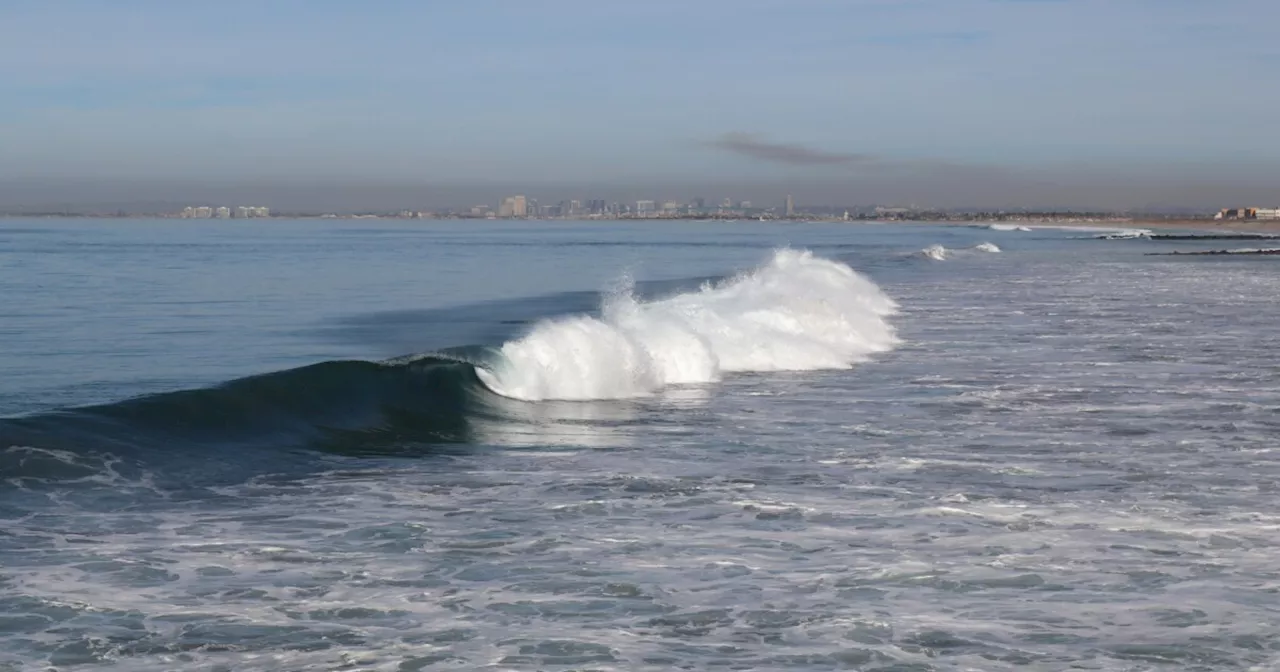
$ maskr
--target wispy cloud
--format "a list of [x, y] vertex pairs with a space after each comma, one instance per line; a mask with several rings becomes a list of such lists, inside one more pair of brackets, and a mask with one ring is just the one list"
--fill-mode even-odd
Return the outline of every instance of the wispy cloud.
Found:
[[[885, 46], [917, 47], [927, 45], [965, 46], [979, 44], [989, 40], [993, 36], [989, 31], [951, 31], [904, 33], [868, 34], [857, 39], [857, 43]], [[1032, 0], [1017, 0], [1027, 2]]]
[[830, 152], [795, 144], [769, 142], [759, 135], [741, 132], [730, 132], [722, 135], [714, 140], [704, 143], [709, 147], [759, 160], [790, 165], [837, 165], [870, 164], [880, 162], [877, 157], [864, 154]]

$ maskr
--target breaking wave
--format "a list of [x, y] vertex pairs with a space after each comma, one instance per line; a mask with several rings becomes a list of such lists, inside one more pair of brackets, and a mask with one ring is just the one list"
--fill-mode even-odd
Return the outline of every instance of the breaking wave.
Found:
[[977, 252], [988, 253], [998, 253], [1002, 250], [996, 245], [989, 242], [984, 242], [969, 248], [965, 248], [957, 250], [947, 248], [939, 244], [931, 245], [923, 249], [918, 253], [921, 257], [936, 261], [944, 261], [955, 255]]
[[1153, 232], [1149, 229], [1120, 229], [1097, 234], [1093, 237], [1100, 239], [1113, 240], [1118, 240], [1142, 238], [1152, 238]]
[[498, 395], [529, 401], [610, 399], [643, 396], [670, 385], [714, 382], [728, 372], [835, 369], [848, 367], [874, 353], [889, 350], [899, 341], [886, 318], [896, 312], [897, 304], [870, 281], [840, 262], [819, 258], [806, 251], [781, 250], [763, 267], [718, 284], [707, 284], [697, 291], [649, 302], [637, 301], [629, 291], [620, 291], [607, 298], [600, 317], [579, 316], [549, 320], [536, 326], [526, 337], [504, 344], [495, 367], [478, 370], [481, 380]]
[[624, 399], [654, 394], [666, 386], [713, 382], [730, 372], [840, 369], [892, 348], [899, 341], [887, 318], [896, 312], [896, 303], [870, 281], [844, 264], [801, 251], [781, 250], [758, 269], [661, 300], [640, 301], [627, 289], [608, 295], [598, 316], [566, 316], [537, 323], [525, 336], [496, 347], [476, 345], [383, 361], [333, 361], [231, 381], [217, 386], [152, 395], [119, 402], [0, 420], [1, 471], [12, 477], [49, 470], [32, 459], [30, 450], [119, 455], [137, 452], [175, 457], [196, 447], [212, 459], [234, 449], [239, 461], [278, 453], [281, 447], [300, 447], [342, 454], [380, 454], [439, 444], [488, 442], [497, 427], [543, 423], [556, 406], [525, 402]]

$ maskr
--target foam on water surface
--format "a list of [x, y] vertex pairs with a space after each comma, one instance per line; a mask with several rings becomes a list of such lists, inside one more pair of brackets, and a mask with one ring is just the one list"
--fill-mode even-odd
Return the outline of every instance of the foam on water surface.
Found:
[[[508, 670], [833, 669], [1013, 672], [1078, 668], [1104, 672], [1277, 669], [1276, 560], [1280, 550], [1280, 463], [1275, 458], [1280, 383], [1266, 355], [1280, 348], [1279, 277], [1265, 260], [1207, 264], [1142, 255], [1186, 244], [1097, 240], [1050, 233], [1007, 238], [1011, 254], [978, 253], [988, 230], [821, 228], [749, 228], [707, 224], [707, 245], [680, 263], [713, 255], [721, 270], [746, 268], [784, 240], [816, 250], [809, 260], [766, 264], [732, 279], [650, 301], [615, 292], [599, 315], [548, 341], [550, 353], [590, 345], [614, 354], [581, 360], [617, 373], [633, 365], [667, 372], [638, 386], [597, 383], [573, 389], [596, 393], [653, 389], [642, 396], [591, 402], [511, 402], [471, 384], [470, 367], [493, 365], [488, 352], [316, 368], [100, 410], [111, 420], [65, 432], [72, 414], [13, 420], [25, 438], [0, 447], [0, 669], [243, 670]], [[724, 361], [805, 363], [749, 357], [739, 343], [817, 342], [820, 352], [847, 353], [817, 325], [841, 323], [818, 306], [794, 305], [805, 288], [844, 316], [880, 314], [849, 305], [867, 297], [840, 266], [865, 272], [899, 306], [885, 318], [902, 342], [855, 367], [728, 372]], [[434, 245], [486, 224], [440, 222], [393, 239], [377, 256], [405, 262], [378, 266], [415, 301], [455, 275], [432, 266]], [[504, 230], [501, 245], [478, 237], [473, 257], [511, 266], [560, 249], [521, 221]], [[688, 240], [694, 225], [608, 222], [578, 237]], [[394, 455], [317, 453], [284, 442], [298, 422], [308, 434], [402, 449]], [[156, 451], [112, 454], [124, 441], [86, 447], [75, 440], [108, 425], [136, 440], [143, 426], [162, 430]], [[282, 266], [317, 246], [318, 223], [306, 222], [283, 252], [248, 240]], [[619, 255], [599, 261], [580, 283], [592, 287], [632, 261]], [[442, 419], [467, 425], [463, 444], [440, 445], [433, 429]], [[235, 466], [234, 477], [211, 485], [194, 477], [216, 463]], [[916, 252], [938, 241], [953, 251], [946, 263], [928, 262]], [[579, 313], [589, 301], [551, 305], [538, 316]], [[564, 316], [536, 324], [524, 336], [555, 333]], [[181, 269], [207, 286], [206, 258]], [[745, 253], [715, 246], [724, 238], [757, 243]], [[326, 249], [350, 264], [350, 236]], [[475, 311], [445, 312], [431, 320], [476, 319]], [[94, 225], [74, 237], [91, 239], [105, 230]], [[445, 415], [457, 395], [461, 416]], [[145, 364], [166, 351], [150, 346]]]
[[781, 250], [761, 267], [721, 283], [708, 285], [696, 291], [648, 302], [638, 301], [626, 290], [608, 297], [600, 317], [579, 316], [551, 319], [538, 325], [526, 336], [501, 346], [502, 360], [480, 371], [481, 378], [495, 393], [521, 400], [578, 400], [627, 398], [647, 395], [667, 386], [714, 382], [731, 372], [799, 371], [847, 368], [875, 353], [887, 351], [899, 342], [889, 319], [898, 305], [873, 283], [841, 262], [820, 258], [807, 251]]

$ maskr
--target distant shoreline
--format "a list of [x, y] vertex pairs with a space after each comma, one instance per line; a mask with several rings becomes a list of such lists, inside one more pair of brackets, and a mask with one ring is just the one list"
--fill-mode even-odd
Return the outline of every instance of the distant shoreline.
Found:
[[[621, 217], [573, 219], [567, 218], [495, 218], [442, 216], [438, 217], [410, 218], [387, 215], [352, 215], [324, 216], [301, 214], [297, 215], [276, 215], [251, 219], [264, 222], [276, 220], [373, 221], [411, 221], [425, 223], [439, 221], [514, 222], [673, 222], [677, 221], [734, 223], [783, 222], [844, 223], [852, 225], [922, 225], [968, 227], [980, 227], [994, 224], [1033, 227], [1185, 230], [1196, 230], [1222, 232], [1280, 232], [1280, 220], [1220, 220], [1205, 218], [1154, 218], [1056, 217], [1017, 216], [983, 219], [844, 219], [840, 217], [819, 216], [788, 218], [768, 218], [719, 216], [699, 217], [661, 217], [651, 218]], [[20, 219], [117, 220], [121, 219], [171, 221], [175, 223], [248, 221], [248, 219], [187, 219], [155, 214], [121, 215], [26, 213], [20, 214], [0, 214], [0, 220]]]

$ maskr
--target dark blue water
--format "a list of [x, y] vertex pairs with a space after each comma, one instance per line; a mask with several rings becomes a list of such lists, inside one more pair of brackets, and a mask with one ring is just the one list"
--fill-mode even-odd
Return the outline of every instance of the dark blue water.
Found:
[[258, 221], [234, 222], [3, 220], [0, 231], [0, 667], [156, 669], [753, 669], [1014, 670], [1268, 669], [1277, 662], [1275, 441], [1280, 428], [1279, 271], [1270, 257], [1148, 257], [1145, 253], [1211, 248], [1207, 241], [1097, 240], [1095, 232], [791, 223]]

